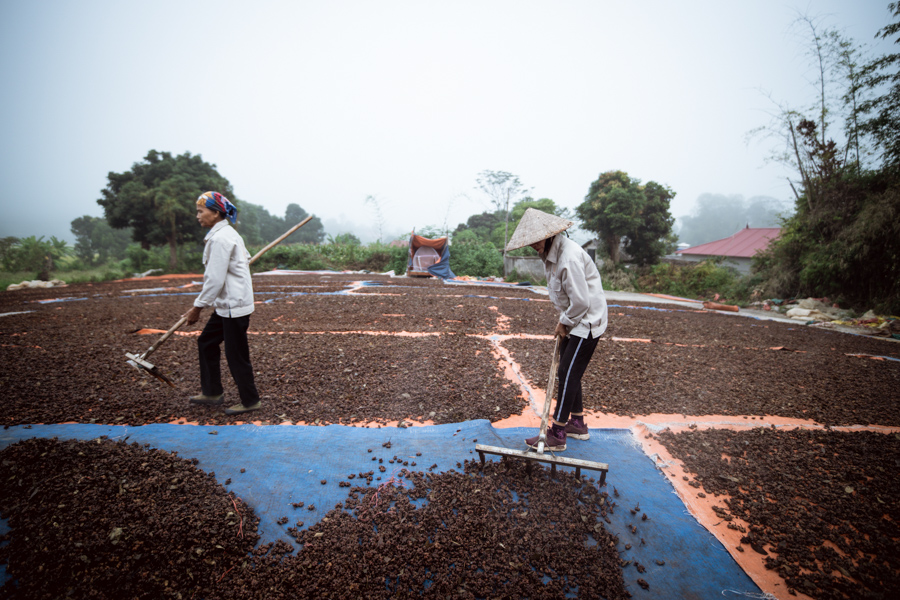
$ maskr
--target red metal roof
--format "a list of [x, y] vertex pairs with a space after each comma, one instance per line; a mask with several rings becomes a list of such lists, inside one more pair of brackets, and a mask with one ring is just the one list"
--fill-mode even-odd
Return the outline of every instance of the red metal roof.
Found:
[[727, 238], [699, 245], [675, 252], [679, 254], [736, 257], [749, 258], [758, 252], [767, 248], [770, 242], [778, 238], [780, 234], [780, 228], [745, 228]]

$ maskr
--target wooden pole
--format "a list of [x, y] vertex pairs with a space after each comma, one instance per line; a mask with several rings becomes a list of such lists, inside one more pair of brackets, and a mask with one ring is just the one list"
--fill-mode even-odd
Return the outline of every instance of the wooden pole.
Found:
[[545, 403], [543, 409], [537, 451], [539, 454], [543, 454], [545, 449], [547, 428], [551, 402], [554, 394], [554, 390], [560, 357], [560, 337], [555, 335], [555, 342], [548, 384], [545, 397]]
[[301, 222], [293, 227], [285, 233], [259, 251], [259, 252], [250, 259], [249, 264], [252, 264], [266, 252], [289, 236], [313, 218], [311, 214]]

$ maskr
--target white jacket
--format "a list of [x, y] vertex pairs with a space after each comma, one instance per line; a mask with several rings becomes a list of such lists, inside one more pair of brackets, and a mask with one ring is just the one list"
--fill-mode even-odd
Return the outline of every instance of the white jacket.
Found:
[[608, 322], [608, 310], [599, 272], [593, 260], [577, 243], [558, 233], [554, 239], [547, 255], [541, 257], [544, 263], [548, 289], [551, 302], [560, 313], [559, 321], [569, 329], [569, 334], [586, 339], [589, 331], [593, 338], [597, 338], [605, 332]]
[[203, 287], [193, 306], [203, 308], [215, 305], [217, 315], [226, 318], [240, 317], [251, 314], [254, 310], [254, 301], [251, 276], [249, 268], [249, 254], [240, 235], [226, 220], [222, 220], [212, 227], [205, 237], [203, 260], [205, 267]]

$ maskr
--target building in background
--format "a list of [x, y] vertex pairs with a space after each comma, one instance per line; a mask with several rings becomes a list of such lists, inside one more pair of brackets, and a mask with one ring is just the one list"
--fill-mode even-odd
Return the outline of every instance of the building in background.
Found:
[[727, 238], [683, 249], [676, 250], [675, 255], [682, 260], [692, 262], [701, 262], [705, 260], [720, 257], [724, 258], [723, 265], [734, 268], [742, 274], [750, 273], [751, 259], [756, 253], [766, 249], [770, 243], [780, 236], [781, 228], [752, 228], [748, 226]]

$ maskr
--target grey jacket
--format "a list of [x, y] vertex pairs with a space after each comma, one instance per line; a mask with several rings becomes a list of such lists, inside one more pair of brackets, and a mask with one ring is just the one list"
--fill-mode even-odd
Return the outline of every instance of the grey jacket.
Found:
[[562, 235], [556, 235], [549, 252], [541, 257], [544, 264], [550, 301], [560, 313], [559, 322], [568, 328], [570, 335], [586, 338], [589, 331], [595, 339], [605, 332], [608, 322], [608, 310], [599, 272], [593, 260], [577, 243]]
[[254, 301], [251, 276], [249, 269], [249, 254], [240, 235], [226, 220], [222, 220], [212, 227], [206, 236], [203, 257], [205, 267], [203, 287], [193, 306], [204, 308], [215, 305], [217, 315], [227, 318], [239, 317], [251, 314], [254, 310]]

